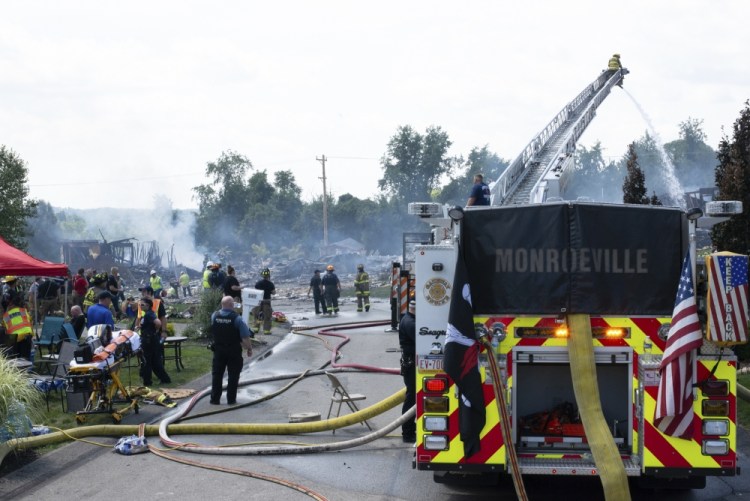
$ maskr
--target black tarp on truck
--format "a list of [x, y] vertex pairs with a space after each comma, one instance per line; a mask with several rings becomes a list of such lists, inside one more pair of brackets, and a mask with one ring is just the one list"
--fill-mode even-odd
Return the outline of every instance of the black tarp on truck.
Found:
[[634, 315], [671, 315], [682, 263], [688, 244], [687, 221], [681, 209], [649, 206], [580, 203], [560, 203], [467, 210], [461, 223], [461, 248], [472, 289], [472, 297], [475, 313], [549, 314], [572, 313]]

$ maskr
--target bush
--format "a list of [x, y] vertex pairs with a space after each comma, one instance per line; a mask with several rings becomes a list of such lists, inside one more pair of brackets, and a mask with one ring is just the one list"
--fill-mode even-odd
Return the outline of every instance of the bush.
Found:
[[211, 314], [219, 309], [223, 295], [223, 291], [218, 289], [208, 289], [201, 292], [201, 301], [197, 309], [193, 318], [193, 323], [185, 331], [186, 336], [191, 337], [207, 337], [210, 329]]
[[[4, 436], [12, 436], [21, 437], [29, 435], [31, 422], [39, 420], [43, 414], [44, 399], [41, 392], [31, 385], [26, 375], [9, 362], [5, 357], [0, 356], [0, 442]], [[30, 419], [25, 419], [27, 414]]]

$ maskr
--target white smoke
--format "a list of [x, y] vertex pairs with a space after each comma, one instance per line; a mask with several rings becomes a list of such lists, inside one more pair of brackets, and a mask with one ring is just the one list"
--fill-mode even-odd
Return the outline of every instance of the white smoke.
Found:
[[140, 242], [157, 241], [162, 257], [162, 266], [167, 267], [167, 256], [172, 250], [176, 263], [197, 270], [202, 270], [204, 254], [196, 248], [194, 242], [195, 212], [190, 210], [173, 210], [171, 200], [161, 194], [154, 197], [153, 209], [126, 209], [108, 208], [81, 210], [77, 209], [63, 209], [62, 212], [80, 217], [85, 223], [85, 228], [77, 234], [65, 234], [64, 239], [104, 239], [108, 242], [132, 238]]

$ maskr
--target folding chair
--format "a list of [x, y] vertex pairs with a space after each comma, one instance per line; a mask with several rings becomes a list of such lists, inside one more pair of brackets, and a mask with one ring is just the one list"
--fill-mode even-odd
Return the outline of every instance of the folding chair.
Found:
[[51, 392], [56, 391], [60, 394], [62, 410], [65, 411], [65, 400], [63, 392], [66, 381], [65, 377], [71, 362], [74, 356], [74, 352], [78, 344], [68, 341], [64, 341], [61, 346], [59, 354], [56, 362], [51, 364], [50, 375], [29, 374], [29, 380], [33, 386], [45, 394], [46, 407], [49, 412], [49, 397]]
[[[346, 404], [352, 413], [360, 411], [355, 402], [366, 399], [365, 395], [356, 393], [350, 394], [341, 383], [333, 374], [326, 372], [326, 375], [329, 379], [333, 387], [333, 394], [331, 398], [327, 419], [331, 419], [330, 418], [334, 404], [338, 403], [336, 417], [339, 417], [342, 405]], [[372, 429], [367, 420], [362, 421], [371, 431]], [[335, 428], [332, 432], [335, 433]]]
[[64, 322], [62, 325], [62, 330], [61, 332], [63, 340], [68, 340], [74, 343], [78, 343], [78, 339], [75, 332], [74, 328], [72, 324], [68, 322]]
[[40, 348], [46, 347], [48, 350], [48, 355], [53, 355], [53, 348], [59, 342], [61, 338], [60, 334], [64, 319], [63, 317], [57, 317], [47, 316], [44, 320], [43, 327], [38, 339], [34, 342], [39, 352], [39, 358], [45, 358], [41, 353]]

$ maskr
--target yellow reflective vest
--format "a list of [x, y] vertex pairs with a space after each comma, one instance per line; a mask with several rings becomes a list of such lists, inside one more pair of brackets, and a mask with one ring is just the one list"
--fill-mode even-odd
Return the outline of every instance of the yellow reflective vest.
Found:
[[209, 277], [211, 273], [211, 269], [206, 269], [203, 274], [202, 283], [203, 288], [206, 289], [210, 289], [211, 287], [209, 280]]
[[18, 343], [22, 341], [33, 334], [32, 326], [30, 317], [28, 313], [25, 309], [16, 306], [6, 311], [2, 318], [6, 331], [8, 335], [16, 334]]
[[617, 70], [621, 68], [622, 67], [619, 58], [615, 57], [611, 57], [608, 63], [608, 69], [611, 70]]

